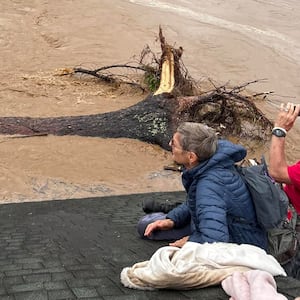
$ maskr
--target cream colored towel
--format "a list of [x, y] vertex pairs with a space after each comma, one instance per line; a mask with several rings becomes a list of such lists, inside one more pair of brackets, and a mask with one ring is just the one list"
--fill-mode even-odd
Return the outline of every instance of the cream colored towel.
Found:
[[123, 285], [130, 288], [146, 290], [170, 288], [173, 289], [184, 289], [199, 288], [219, 284], [227, 277], [237, 271], [243, 272], [253, 269], [263, 270], [273, 275], [286, 275], [279, 263], [272, 256], [267, 255], [265, 251], [257, 247], [249, 245], [240, 245], [228, 243], [223, 243], [201, 244], [192, 242], [188, 242], [181, 248], [168, 246], [158, 249], [152, 256], [149, 261], [140, 262], [135, 264], [131, 267], [124, 268], [121, 273], [121, 281]]

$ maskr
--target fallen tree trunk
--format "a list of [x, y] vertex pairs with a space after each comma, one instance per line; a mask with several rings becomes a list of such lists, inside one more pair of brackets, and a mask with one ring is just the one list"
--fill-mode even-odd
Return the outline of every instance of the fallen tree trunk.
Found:
[[[182, 72], [180, 60], [183, 48], [175, 49], [166, 43], [160, 27], [159, 35], [162, 51], [162, 56], [159, 62], [160, 78], [160, 84], [158, 90], [140, 102], [130, 107], [118, 111], [92, 115], [43, 118], [17, 117], [0, 117], [0, 134], [19, 135], [39, 135], [43, 134], [64, 135], [75, 135], [108, 138], [116, 138], [120, 137], [138, 139], [146, 142], [160, 145], [163, 149], [168, 149], [168, 143], [173, 133], [181, 122], [188, 121], [205, 123], [213, 128], [222, 136], [227, 138], [231, 136], [239, 139], [241, 143], [250, 139], [259, 141], [266, 140], [270, 135], [272, 124], [255, 105], [251, 98], [240, 93], [249, 83], [230, 89], [224, 86], [216, 88], [212, 91], [195, 96], [190, 96], [195, 90], [194, 82], [188, 75], [186, 71]], [[100, 78], [104, 76], [104, 80], [113, 80], [113, 76], [107, 76], [97, 73], [106, 68], [101, 68], [90, 72], [86, 70], [76, 68], [70, 73], [83, 72]]]
[[166, 98], [160, 95], [155, 97], [150, 96], [137, 104], [128, 108], [113, 112], [92, 115], [46, 118], [12, 117], [0, 117], [0, 134], [17, 134], [24, 135], [51, 134], [60, 136], [65, 135], [73, 135], [97, 137], [110, 138], [117, 138], [121, 137], [138, 139], [147, 142], [157, 144], [167, 149], [168, 141], [176, 125], [173, 120], [174, 112], [176, 110], [175, 99], [171, 98]]
[[107, 138], [117, 138], [121, 137], [137, 139], [147, 142], [160, 145], [163, 149], [168, 149], [168, 143], [173, 133], [179, 124], [184, 121], [203, 122], [214, 128], [224, 137], [233, 136], [238, 137], [241, 141], [249, 139], [263, 140], [269, 137], [270, 131], [272, 127], [272, 123], [258, 110], [254, 104], [250, 105], [245, 99], [234, 93], [223, 93], [213, 92], [202, 96], [179, 97], [175, 98], [167, 94], [162, 94], [155, 96], [151, 95], [137, 104], [122, 110], [100, 114], [80, 116], [41, 118], [17, 117], [4, 117], [0, 118], [0, 134], [9, 134], [34, 135], [38, 134], [71, 135], [87, 136]]

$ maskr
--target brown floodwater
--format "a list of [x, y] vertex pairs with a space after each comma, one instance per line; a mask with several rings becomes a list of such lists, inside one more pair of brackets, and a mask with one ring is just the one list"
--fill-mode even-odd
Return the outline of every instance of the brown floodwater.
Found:
[[[299, 1], [257, 1], [251, 0], [242, 2], [238, 0], [221, 1], [185, 0], [156, 1], [128, 0], [60, 0], [28, 1], [13, 0], [0, 2], [0, 53], [1, 59], [0, 82], [0, 116], [22, 116], [39, 117], [93, 114], [116, 110], [130, 106], [145, 98], [141, 92], [108, 87], [92, 79], [68, 76], [57, 76], [57, 70], [78, 66], [93, 69], [106, 65], [129, 62], [137, 59], [147, 43], [156, 54], [161, 50], [156, 40], [160, 24], [168, 43], [184, 48], [183, 60], [192, 77], [202, 82], [210, 78], [219, 84], [239, 85], [256, 79], [266, 79], [248, 88], [255, 92], [272, 92], [267, 102], [258, 105], [271, 120], [275, 117], [278, 105], [282, 102], [299, 103], [300, 85], [300, 35], [299, 31], [300, 5]], [[181, 190], [180, 174], [163, 170], [164, 166], [171, 163], [170, 153], [161, 149], [157, 146], [130, 139], [107, 139], [72, 136], [48, 136], [25, 138], [0, 135], [0, 203], [88, 197], [159, 191]], [[287, 153], [290, 163], [300, 159], [300, 127], [298, 119], [296, 126], [288, 135]], [[260, 153], [253, 153], [249, 142], [249, 155], [267, 154], [268, 144], [263, 146]]]

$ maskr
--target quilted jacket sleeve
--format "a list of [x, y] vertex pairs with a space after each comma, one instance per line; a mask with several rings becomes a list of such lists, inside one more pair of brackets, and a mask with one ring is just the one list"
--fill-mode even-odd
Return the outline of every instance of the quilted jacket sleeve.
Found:
[[180, 205], [176, 207], [167, 214], [166, 218], [168, 218], [174, 221], [175, 225], [174, 227], [177, 228], [183, 227], [191, 222], [191, 217], [189, 209], [186, 203], [185, 202]]

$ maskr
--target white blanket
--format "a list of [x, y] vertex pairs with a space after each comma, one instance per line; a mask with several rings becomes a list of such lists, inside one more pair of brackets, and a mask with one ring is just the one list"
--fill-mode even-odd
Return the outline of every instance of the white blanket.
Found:
[[240, 245], [228, 243], [209, 243], [201, 244], [192, 242], [188, 242], [181, 248], [168, 246], [158, 249], [152, 256], [149, 261], [140, 262], [135, 264], [131, 267], [124, 268], [121, 273], [121, 281], [123, 285], [130, 288], [146, 290], [161, 289], [167, 288], [176, 289], [184, 289], [199, 288], [219, 284], [227, 277], [236, 271], [243, 272], [253, 269], [265, 271], [269, 273], [273, 276], [280, 275], [286, 276], [285, 272], [276, 259], [258, 247], [244, 244]]

